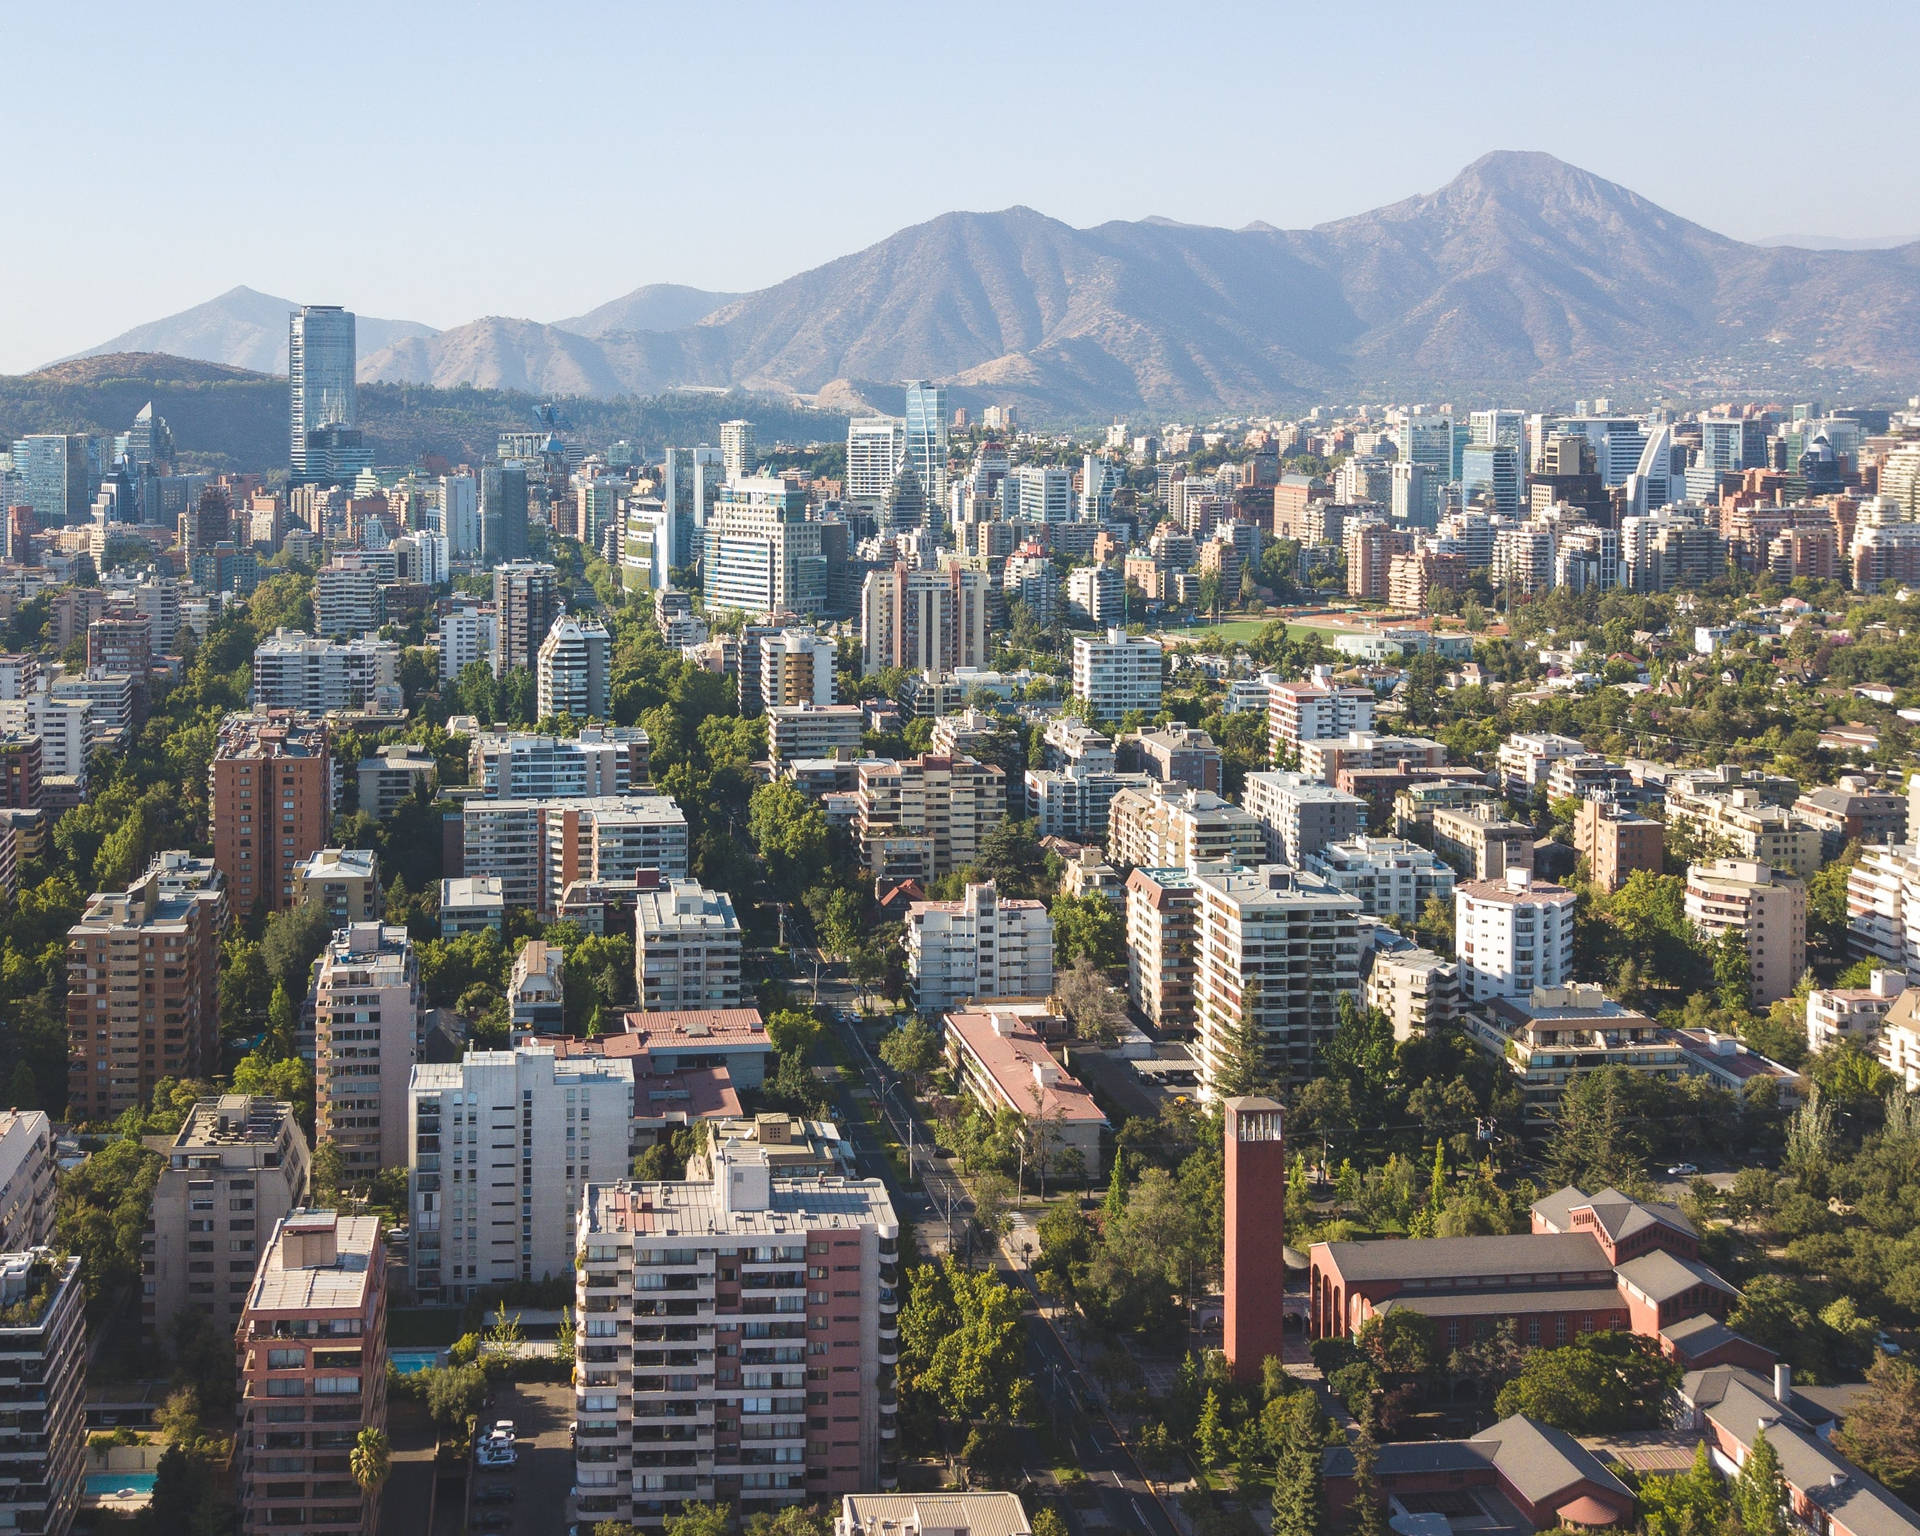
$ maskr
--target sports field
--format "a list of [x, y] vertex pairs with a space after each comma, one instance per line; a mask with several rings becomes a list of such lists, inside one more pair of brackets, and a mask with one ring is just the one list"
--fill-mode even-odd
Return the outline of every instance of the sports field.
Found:
[[[1271, 621], [1256, 619], [1233, 619], [1214, 625], [1205, 625], [1183, 629], [1150, 632], [1157, 638], [1201, 643], [1230, 644], [1251, 640], [1264, 632]], [[1316, 631], [1329, 638], [1335, 634], [1347, 632], [1349, 627], [1330, 622], [1307, 624], [1291, 622], [1287, 625], [1289, 638], [1301, 638]]]

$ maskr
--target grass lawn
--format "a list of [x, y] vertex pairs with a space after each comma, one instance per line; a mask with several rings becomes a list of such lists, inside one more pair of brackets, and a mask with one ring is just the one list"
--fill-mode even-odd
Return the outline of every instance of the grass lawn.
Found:
[[[1148, 632], [1153, 638], [1223, 643], [1238, 643], [1252, 640], [1265, 632], [1271, 620], [1261, 619], [1233, 619], [1214, 625], [1206, 625], [1186, 629]], [[1287, 626], [1288, 637], [1298, 639], [1315, 632], [1326, 635], [1348, 632], [1346, 626], [1329, 623], [1309, 624], [1290, 622]]]

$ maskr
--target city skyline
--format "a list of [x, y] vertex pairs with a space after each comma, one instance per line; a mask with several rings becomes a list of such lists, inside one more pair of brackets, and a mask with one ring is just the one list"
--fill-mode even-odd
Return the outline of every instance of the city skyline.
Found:
[[[508, 56], [489, 13], [343, 11], [341, 31], [363, 28], [392, 58], [427, 64], [471, 101], [565, 87], [583, 57], [643, 80], [656, 105], [638, 129], [621, 90], [569, 93], [568, 114], [452, 112], [436, 91], [396, 97], [384, 69], [338, 73], [332, 54], [295, 46], [277, 25], [228, 26], [231, 7], [205, 4], [142, 55], [139, 69], [328, 92], [336, 102], [317, 134], [312, 114], [250, 114], [244, 134], [213, 92], [151, 122], [129, 60], [101, 57], [91, 76], [101, 88], [83, 121], [56, 109], [72, 23], [56, 10], [18, 18], [13, 36], [22, 91], [21, 235], [0, 258], [7, 308], [0, 369], [27, 369], [237, 284], [445, 328], [488, 313], [557, 320], [648, 282], [682, 282], [728, 292], [756, 289], [946, 211], [1029, 205], [1077, 227], [1148, 215], [1235, 228], [1255, 220], [1299, 228], [1432, 189], [1480, 154], [1498, 148], [1541, 148], [1636, 189], [1707, 227], [1747, 240], [1798, 231], [1851, 240], [1902, 237], [1920, 175], [1900, 162], [1782, 142], [1744, 157], [1702, 152], [1725, 132], [1715, 92], [1674, 90], [1658, 112], [1621, 112], [1621, 81], [1646, 79], [1646, 37], [1542, 19], [1448, 31], [1438, 17], [1410, 16], [1357, 38], [1345, 19], [1218, 6], [1186, 25], [1189, 67], [1237, 58], [1248, 39], [1267, 40], [1278, 65], [1267, 88], [1188, 92], [1178, 115], [1125, 111], [1128, 82], [1149, 91], [1165, 65], [1164, 18], [1148, 12], [1026, 14], [934, 36], [912, 17], [822, 29], [811, 18], [770, 8], [725, 38], [729, 67], [806, 79], [861, 78], [860, 93], [738, 93], [719, 106], [706, 71], [663, 68], [673, 57], [720, 57], [703, 17], [594, 11], [585, 24], [520, 37]], [[541, 184], [554, 205], [596, 205], [596, 240], [575, 242], [558, 261], [546, 241], [449, 237], [401, 260], [358, 219], [207, 218], [205, 196], [179, 196], [182, 184], [267, 196], [296, 160], [322, 161], [363, 207], [458, 209], [479, 185]], [[1802, 90], [1807, 58], [1769, 44], [1793, 13], [1766, 5], [1733, 30], [1712, 15], [1664, 17], [1659, 48], [1679, 76], [1698, 58], [1757, 98]], [[107, 163], [133, 141], [171, 173], [132, 183], [120, 213], [151, 235], [133, 269], [51, 190], [51, 177], [77, 161]], [[1830, 106], [1825, 142], [1867, 143], [1912, 114], [1890, 73], [1864, 70]], [[889, 124], [901, 168], [931, 156], [944, 174], [895, 176], [856, 200], [793, 194], [871, 156], [878, 124]], [[1885, 5], [1830, 42], [1894, 56], [1920, 39], [1920, 18]], [[711, 229], [740, 204], [743, 169], [750, 198], [778, 214], [779, 241], [712, 240]], [[1046, 93], [1018, 90], [998, 64], [1025, 45], [1039, 58], [1072, 58]], [[897, 67], [931, 46], [947, 61], [933, 72]], [[1502, 89], [1450, 89], [1478, 74]], [[1323, 66], [1357, 48], [1351, 68]]]

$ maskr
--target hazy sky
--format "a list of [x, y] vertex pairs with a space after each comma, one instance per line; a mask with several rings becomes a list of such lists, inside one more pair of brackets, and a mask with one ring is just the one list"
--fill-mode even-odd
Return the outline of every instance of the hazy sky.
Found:
[[1076, 225], [1155, 214], [1204, 223], [1310, 225], [1433, 188], [1491, 148], [1543, 149], [1631, 187], [1674, 211], [1737, 237], [1920, 235], [1919, 111], [1902, 60], [1920, 50], [1920, 6], [1862, 0], [1841, 9], [1717, 0], [1647, 11], [1510, 5], [954, 4], [521, 3], [91, 4], [6, 0], [8, 195], [0, 242], [0, 370], [19, 371], [244, 284], [288, 298], [448, 326], [488, 313], [560, 319], [653, 280], [732, 290], [763, 286], [946, 210], [1026, 204]]

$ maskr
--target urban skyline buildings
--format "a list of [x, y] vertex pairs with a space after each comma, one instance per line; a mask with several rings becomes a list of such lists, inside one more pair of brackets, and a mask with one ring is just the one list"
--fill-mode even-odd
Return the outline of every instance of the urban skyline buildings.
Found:
[[313, 478], [317, 466], [310, 457], [324, 445], [313, 436], [330, 428], [357, 431], [357, 356], [355, 314], [339, 306], [311, 304], [291, 313], [289, 320], [289, 392], [291, 416], [290, 464], [295, 484]]

